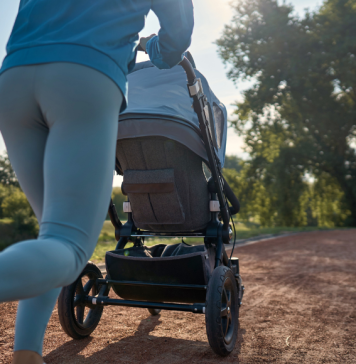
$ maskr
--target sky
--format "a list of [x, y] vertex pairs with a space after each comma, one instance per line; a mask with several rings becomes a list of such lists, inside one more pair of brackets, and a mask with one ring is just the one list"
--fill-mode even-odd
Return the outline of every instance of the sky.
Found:
[[[230, 116], [234, 108], [232, 105], [236, 100], [241, 100], [241, 92], [252, 85], [247, 82], [241, 82], [236, 85], [226, 77], [227, 69], [218, 56], [216, 46], [213, 42], [220, 37], [225, 24], [230, 22], [232, 15], [232, 11], [229, 4], [232, 0], [193, 0], [195, 17], [195, 25], [193, 34], [191, 47], [189, 49], [193, 56], [198, 69], [202, 72], [207, 79], [211, 88], [219, 99], [224, 103], [227, 108]], [[0, 64], [6, 54], [5, 47], [13, 25], [17, 12], [19, 4], [19, 0], [0, 0]], [[243, 150], [244, 144], [242, 138], [236, 135], [233, 129], [229, 129], [227, 141], [227, 155], [236, 155], [240, 157], [245, 157]], [[291, 3], [294, 7], [296, 14], [303, 16], [306, 8], [313, 10], [323, 3], [319, 0], [286, 0], [287, 3]], [[140, 36], [147, 36], [153, 33], [157, 33], [159, 29], [159, 21], [151, 11], [147, 18], [145, 27], [140, 34]], [[0, 137], [0, 154], [6, 150], [1, 136]], [[114, 186], [121, 186], [121, 178], [114, 177]], [[147, 59], [147, 56], [139, 52], [138, 59], [139, 62]]]

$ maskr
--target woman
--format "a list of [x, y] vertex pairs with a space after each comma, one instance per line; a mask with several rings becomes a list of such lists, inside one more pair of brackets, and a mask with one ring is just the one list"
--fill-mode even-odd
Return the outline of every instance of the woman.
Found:
[[111, 190], [119, 112], [126, 108], [127, 100], [126, 74], [134, 67], [139, 32], [144, 26], [145, 18], [151, 8], [158, 16], [161, 27], [158, 35], [143, 39], [142, 45], [157, 68], [169, 68], [179, 63], [190, 43], [193, 26], [193, 8], [191, 0], [21, 0], [19, 11], [7, 47], [7, 55], [0, 70], [0, 126], [12, 165], [40, 224], [39, 239], [25, 241], [11, 246], [0, 254], [0, 302], [19, 300], [16, 328], [13, 364], [42, 364], [42, 347], [45, 330], [61, 287], [73, 283], [93, 253], [108, 208]]

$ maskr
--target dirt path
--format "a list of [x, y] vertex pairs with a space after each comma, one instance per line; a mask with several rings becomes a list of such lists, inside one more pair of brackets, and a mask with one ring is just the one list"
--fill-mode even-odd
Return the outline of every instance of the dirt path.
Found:
[[[55, 311], [49, 325], [44, 346], [45, 361], [49, 364], [148, 363], [269, 363], [356, 363], [356, 229], [347, 231], [317, 232], [279, 238], [239, 248], [236, 252], [241, 261], [241, 270], [246, 292], [240, 314], [240, 336], [234, 352], [227, 358], [220, 358], [211, 351], [206, 339], [204, 316], [187, 313], [164, 312], [159, 316], [151, 317], [145, 309], [106, 307], [99, 326], [90, 338], [80, 341], [73, 341], [62, 332]], [[10, 364], [16, 303], [0, 304], [0, 364]]]

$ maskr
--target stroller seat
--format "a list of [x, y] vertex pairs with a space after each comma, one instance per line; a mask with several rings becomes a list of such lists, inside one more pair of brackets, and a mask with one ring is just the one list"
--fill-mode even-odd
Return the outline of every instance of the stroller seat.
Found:
[[207, 185], [207, 181], [202, 168], [202, 158], [183, 145], [173, 140], [163, 137], [145, 137], [122, 140], [118, 140], [116, 156], [124, 176], [122, 188], [123, 193], [127, 195], [131, 205], [133, 219], [135, 224], [138, 228], [160, 232], [186, 232], [199, 230], [205, 228], [210, 220], [209, 202], [210, 198]]

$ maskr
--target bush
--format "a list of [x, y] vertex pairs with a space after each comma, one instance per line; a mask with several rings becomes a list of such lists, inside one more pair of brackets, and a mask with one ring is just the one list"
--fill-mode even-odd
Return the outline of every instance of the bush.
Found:
[[0, 155], [0, 183], [7, 186], [11, 185], [19, 188], [19, 184], [15, 173], [12, 167], [8, 157], [6, 153], [5, 155]]
[[20, 235], [24, 235], [24, 234], [30, 238], [36, 238], [39, 230], [37, 220], [29, 203], [25, 195], [21, 190], [17, 188], [13, 188], [12, 193], [3, 199], [1, 206], [3, 216], [7, 217], [13, 220], [13, 225], [17, 234]]
[[4, 218], [6, 216], [4, 216], [2, 207], [2, 203], [6, 197], [8, 197], [13, 192], [14, 188], [14, 187], [0, 183], [0, 219]]
[[12, 244], [16, 241], [14, 238], [16, 234], [13, 224], [13, 221], [10, 219], [0, 219], [0, 252], [8, 246]]
[[[112, 193], [111, 197], [115, 206], [119, 219], [125, 221], [127, 220], [127, 214], [123, 212], [123, 202], [127, 201], [127, 197], [124, 195], [123, 195], [120, 187], [114, 187], [112, 191]], [[108, 214], [106, 220], [110, 220], [109, 216]]]

